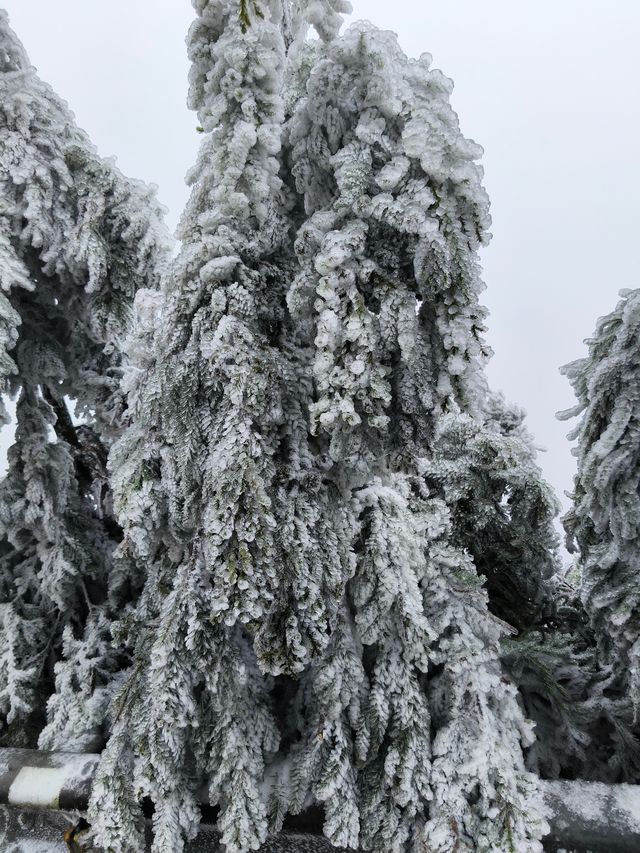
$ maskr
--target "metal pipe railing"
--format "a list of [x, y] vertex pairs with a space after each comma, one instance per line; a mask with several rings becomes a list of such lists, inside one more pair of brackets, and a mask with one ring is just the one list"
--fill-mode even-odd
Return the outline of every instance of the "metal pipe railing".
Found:
[[[27, 849], [54, 851], [59, 851], [80, 850], [81, 831], [86, 824], [81, 816], [87, 807], [92, 781], [99, 758], [98, 754], [75, 754], [6, 748], [0, 750], [0, 852], [10, 853], [28, 842]], [[640, 785], [611, 785], [578, 781], [542, 781], [541, 785], [552, 831], [545, 841], [545, 849], [551, 853], [562, 850], [578, 853], [640, 853]], [[262, 853], [338, 853], [320, 837], [306, 834], [286, 833], [266, 843]], [[216, 832], [204, 822], [199, 840], [186, 847], [191, 853], [214, 849]]]

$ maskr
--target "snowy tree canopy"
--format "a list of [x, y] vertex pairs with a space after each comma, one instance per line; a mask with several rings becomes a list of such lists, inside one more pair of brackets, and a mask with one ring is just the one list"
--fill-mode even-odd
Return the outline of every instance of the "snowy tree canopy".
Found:
[[622, 291], [622, 298], [613, 312], [599, 320], [594, 336], [588, 340], [588, 356], [562, 368], [575, 390], [578, 401], [576, 407], [561, 414], [562, 419], [581, 416], [569, 438], [578, 440], [575, 451], [578, 465], [571, 508], [564, 521], [569, 546], [577, 550], [581, 581], [581, 596], [595, 632], [604, 661], [612, 666], [615, 679], [637, 710], [640, 705], [640, 581], [639, 569], [640, 547], [640, 500], [638, 486], [640, 475], [640, 349], [638, 345], [640, 330], [640, 291]]
[[[191, 102], [205, 134], [179, 230], [181, 249], [160, 291], [140, 290], [124, 382], [132, 421], [111, 447], [109, 463], [116, 515], [125, 535], [118, 551], [134, 562], [145, 587], [115, 627], [115, 636], [133, 659], [111, 707], [111, 732], [94, 787], [91, 815], [97, 842], [107, 851], [138, 851], [142, 844], [142, 798], [153, 800], [154, 851], [177, 850], [197, 832], [199, 787], [206, 782], [227, 853], [256, 849], [292, 815], [320, 806], [324, 833], [337, 846], [389, 853], [427, 848], [439, 851], [540, 851], [544, 827], [534, 778], [525, 771], [522, 751], [533, 739], [513, 685], [500, 668], [500, 640], [512, 619], [520, 627], [534, 623], [550, 600], [548, 579], [555, 569], [554, 498], [540, 478], [521, 414], [488, 392], [478, 248], [488, 240], [489, 214], [476, 145], [463, 137], [449, 102], [451, 83], [423, 57], [409, 61], [392, 35], [361, 23], [338, 35], [342, 2], [195, 0], [196, 19], [188, 36]], [[306, 25], [313, 24], [321, 40], [305, 41]]]
[[111, 556], [122, 533], [113, 517], [106, 467], [107, 449], [126, 418], [126, 404], [119, 387], [122, 353], [121, 340], [128, 327], [135, 290], [142, 286], [157, 288], [170, 246], [153, 190], [124, 178], [111, 162], [101, 160], [66, 106], [38, 76], [8, 24], [6, 13], [0, 10], [0, 315], [2, 328], [0, 367], [3, 394], [16, 400], [15, 440], [9, 451], [8, 470], [0, 488], [0, 738], [29, 743], [41, 730], [48, 696], [47, 726], [40, 734], [40, 745], [77, 748], [96, 738], [104, 719], [110, 681], [122, 662], [121, 653], [111, 645], [110, 620], [119, 606], [114, 581], [120, 571]]

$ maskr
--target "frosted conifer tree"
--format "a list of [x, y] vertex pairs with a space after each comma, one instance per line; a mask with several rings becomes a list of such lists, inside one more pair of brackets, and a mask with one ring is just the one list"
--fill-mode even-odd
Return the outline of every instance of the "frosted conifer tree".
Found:
[[13, 745], [33, 745], [38, 733], [40, 746], [77, 749], [98, 745], [113, 680], [125, 661], [110, 640], [111, 619], [131, 591], [122, 596], [127, 559], [114, 562], [112, 554], [122, 535], [113, 515], [106, 466], [107, 449], [126, 417], [125, 402], [118, 388], [122, 342], [137, 287], [157, 287], [169, 244], [153, 192], [141, 184], [126, 180], [112, 164], [100, 159], [64, 103], [40, 80], [0, 9], [0, 371], [3, 394], [17, 398], [15, 439], [8, 456], [8, 470], [0, 486], [0, 738]]
[[[621, 292], [621, 300], [613, 312], [599, 320], [593, 337], [587, 341], [589, 355], [562, 368], [576, 392], [577, 406], [559, 415], [564, 419], [581, 416], [569, 437], [577, 440], [576, 450], [577, 464], [572, 506], [564, 519], [568, 546], [577, 551], [581, 579], [580, 594], [594, 631], [603, 664], [611, 667], [606, 696], [600, 702], [610, 719], [611, 737], [617, 744], [617, 756], [613, 759], [623, 779], [637, 782], [640, 777], [639, 745], [615, 718], [620, 716], [612, 706], [615, 698], [632, 706], [626, 717], [636, 722], [640, 698], [640, 573], [640, 500], [638, 492], [640, 445], [638, 425], [640, 420], [640, 395], [638, 391], [640, 372], [640, 290]], [[636, 759], [632, 764], [629, 760], [632, 751]]]
[[[108, 851], [138, 851], [143, 843], [141, 799], [153, 800], [154, 851], [178, 850], [197, 832], [199, 791], [205, 781], [227, 853], [254, 850], [291, 815], [320, 806], [324, 833], [334, 845], [373, 851], [540, 851], [544, 829], [534, 781], [524, 768], [522, 748], [532, 742], [532, 727], [520, 710], [515, 686], [502, 673], [498, 656], [507, 612], [528, 624], [544, 604], [546, 579], [553, 569], [552, 498], [540, 480], [520, 417], [487, 391], [478, 249], [488, 238], [488, 202], [475, 161], [481, 150], [462, 136], [449, 100], [451, 82], [430, 66], [430, 56], [408, 61], [391, 35], [361, 24], [338, 36], [343, 1], [194, 0], [197, 17], [189, 33], [190, 99], [205, 134], [180, 228], [181, 249], [161, 295], [144, 292], [137, 297], [139, 319], [127, 351], [134, 367], [124, 380], [133, 420], [109, 456], [117, 517], [125, 532], [122, 546], [147, 577], [141, 597], [115, 629], [133, 661], [111, 708], [111, 733], [94, 788], [91, 813], [96, 842]], [[307, 23], [314, 24], [321, 41], [304, 41]], [[485, 543], [496, 534], [501, 547], [488, 556]], [[498, 575], [511, 585], [500, 601]]]

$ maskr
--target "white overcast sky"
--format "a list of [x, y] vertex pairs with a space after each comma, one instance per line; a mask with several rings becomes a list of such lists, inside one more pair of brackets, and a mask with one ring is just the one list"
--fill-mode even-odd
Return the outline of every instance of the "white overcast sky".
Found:
[[[640, 286], [637, 231], [640, 225], [640, 96], [640, 0], [419, 0], [354, 0], [354, 15], [398, 33], [401, 45], [410, 56], [430, 51], [435, 64], [456, 82], [453, 100], [464, 133], [483, 145], [487, 188], [492, 201], [494, 240], [482, 255], [490, 314], [488, 339], [495, 352], [489, 373], [493, 385], [527, 410], [529, 428], [546, 452], [539, 458], [545, 474], [561, 496], [571, 487], [574, 465], [566, 435], [569, 425], [555, 421], [555, 411], [572, 406], [573, 395], [558, 366], [581, 356], [597, 317], [613, 308], [620, 288]], [[124, 173], [156, 183], [173, 228], [186, 199], [183, 176], [194, 159], [199, 140], [195, 118], [185, 107], [187, 64], [183, 39], [193, 15], [189, 0], [5, 0], [1, 0], [38, 71], [68, 103], [103, 155], [115, 155]]]

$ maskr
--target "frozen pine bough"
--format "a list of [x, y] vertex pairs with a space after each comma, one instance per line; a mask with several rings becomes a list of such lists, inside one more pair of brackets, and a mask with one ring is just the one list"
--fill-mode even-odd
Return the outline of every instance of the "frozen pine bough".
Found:
[[[128, 342], [125, 381], [131, 421], [110, 449], [110, 467], [116, 517], [125, 535], [118, 551], [131, 559], [144, 588], [113, 627], [116, 640], [132, 660], [110, 705], [110, 736], [99, 765], [90, 811], [95, 843], [107, 852], [139, 851], [144, 844], [143, 798], [153, 801], [153, 851], [178, 851], [197, 834], [203, 783], [227, 853], [256, 850], [296, 815], [316, 810], [325, 837], [336, 847], [388, 853], [411, 851], [539, 851], [546, 826], [536, 780], [525, 768], [523, 752], [533, 741], [533, 728], [521, 710], [515, 685], [499, 664], [502, 636], [535, 623], [550, 604], [549, 578], [555, 570], [554, 499], [540, 477], [521, 415], [489, 392], [484, 372], [486, 357], [478, 250], [489, 238], [488, 200], [481, 184], [480, 148], [463, 137], [449, 102], [451, 84], [425, 57], [407, 60], [393, 36], [361, 23], [338, 35], [342, 2], [289, 3], [261, 0], [195, 0], [196, 19], [189, 33], [190, 100], [206, 136], [189, 180], [193, 190], [179, 228], [181, 249], [160, 291], [137, 295], [138, 322]], [[304, 40], [310, 22], [321, 39]]]
[[[111, 622], [121, 606], [135, 594], [136, 582], [125, 555], [116, 560], [112, 553], [123, 535], [113, 515], [106, 463], [108, 448], [126, 420], [125, 401], [119, 387], [122, 358], [121, 340], [127, 329], [135, 291], [140, 286], [157, 287], [168, 251], [168, 240], [154, 193], [142, 184], [125, 179], [112, 163], [100, 159], [84, 133], [78, 129], [65, 103], [40, 80], [0, 9], [0, 377], [3, 395], [15, 399], [15, 437], [8, 454], [8, 469], [0, 487], [0, 744], [78, 749], [100, 746], [112, 686], [129, 659], [111, 640]], [[3, 408], [2, 423], [11, 421]]]

